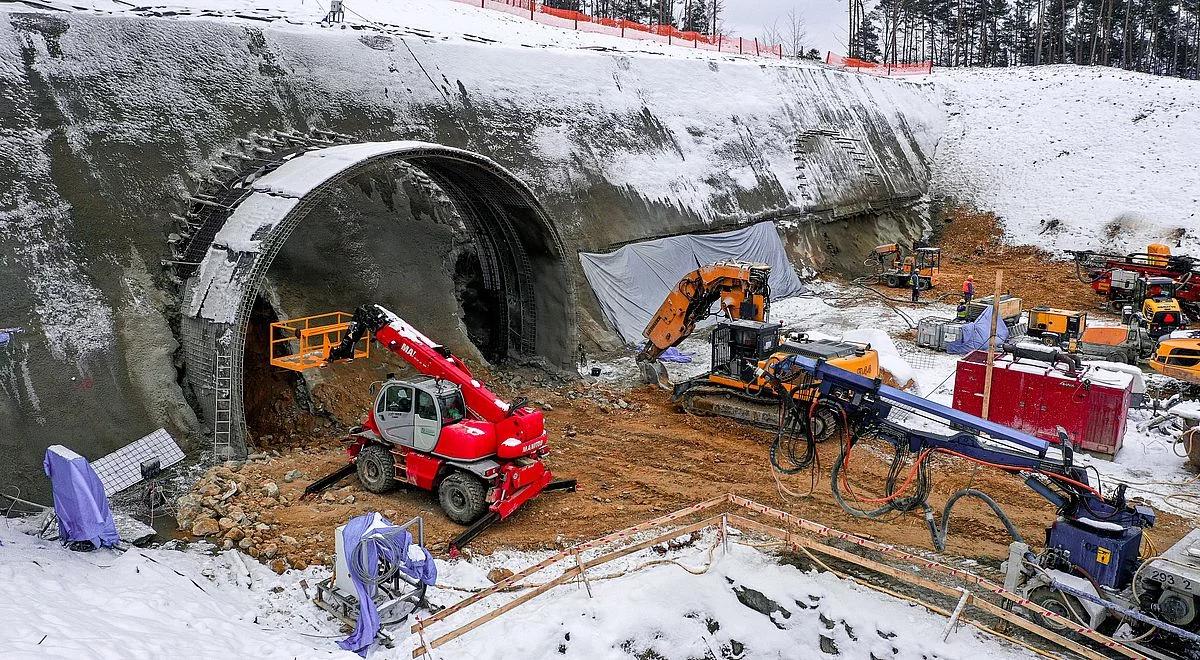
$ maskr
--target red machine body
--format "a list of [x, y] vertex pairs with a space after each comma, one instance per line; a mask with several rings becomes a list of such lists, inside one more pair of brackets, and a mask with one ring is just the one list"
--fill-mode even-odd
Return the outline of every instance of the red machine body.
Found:
[[[1115, 455], [1121, 449], [1133, 388], [1132, 376], [1107, 370], [1100, 372], [1088, 364], [1075, 371], [1041, 362], [1014, 358], [1010, 355], [1000, 355], [995, 359], [988, 419], [992, 421], [1052, 442], [1059, 442], [1057, 428], [1062, 425], [1077, 448], [1109, 456]], [[974, 415], [981, 415], [986, 374], [986, 351], [974, 351], [960, 360], [956, 369], [953, 408]]]
[[[434, 380], [418, 383], [390, 380], [383, 387], [394, 385], [451, 394], [456, 402], [459, 392], [466, 414], [441, 418], [434, 443], [390, 441], [379, 416], [389, 414], [382, 401], [373, 406], [363, 424], [351, 432], [348, 452], [356, 464], [371, 446], [381, 446], [390, 451], [394, 480], [438, 493], [446, 510], [444, 484], [453, 486], [450, 498], [478, 492], [461, 484], [464, 477], [477, 480], [486, 488], [486, 504], [490, 514], [477, 522], [503, 519], [551, 485], [553, 475], [541, 460], [549, 451], [542, 413], [519, 400], [510, 406], [478, 380], [461, 360], [385, 308], [370, 304], [358, 310], [341, 343], [328, 353], [330, 362], [351, 357], [354, 344], [369, 330], [380, 345], [402, 358], [416, 370]], [[360, 464], [360, 477], [369, 490], [377, 472], [364, 473]], [[574, 482], [556, 482], [555, 489], [574, 489]], [[451, 518], [464, 523], [476, 520], [474, 513], [459, 520], [447, 509]], [[445, 483], [458, 472], [457, 486]], [[373, 460], [379, 461], [379, 450], [373, 450]], [[386, 483], [381, 483], [378, 492], [386, 488]]]
[[1092, 253], [1076, 253], [1076, 258], [1082, 264], [1086, 264], [1091, 286], [1097, 295], [1110, 298], [1112, 290], [1112, 277], [1114, 269], [1133, 272], [1145, 278], [1168, 277], [1180, 283], [1175, 295], [1181, 304], [1192, 306], [1200, 305], [1200, 279], [1192, 268], [1192, 262], [1178, 262], [1160, 258], [1156, 255], [1131, 255], [1125, 256], [1113, 255], [1105, 256]]

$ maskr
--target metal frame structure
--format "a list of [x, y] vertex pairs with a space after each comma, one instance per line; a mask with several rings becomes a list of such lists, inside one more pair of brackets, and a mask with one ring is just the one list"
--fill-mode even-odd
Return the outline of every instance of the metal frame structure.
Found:
[[[216, 421], [218, 402], [229, 402], [228, 425], [223, 424], [215, 448], [222, 457], [245, 456], [247, 428], [243, 406], [243, 365], [247, 328], [256, 297], [277, 254], [311, 209], [355, 176], [386, 162], [400, 162], [412, 166], [445, 192], [478, 244], [485, 288], [504, 294], [498, 324], [505, 332], [508, 354], [517, 357], [542, 356], [567, 367], [576, 339], [573, 279], [567, 266], [565, 246], [551, 217], [527, 186], [488, 157], [451, 147], [419, 142], [360, 143], [345, 135], [324, 131], [307, 134], [277, 131], [237, 141], [240, 151], [226, 151], [189, 200], [191, 210], [175, 217], [179, 226], [169, 239], [176, 257], [165, 262], [183, 283], [181, 333], [184, 366], [183, 383], [190, 387], [203, 419]], [[320, 158], [323, 150], [357, 146], [380, 147], [313, 186], [282, 216], [266, 218], [253, 236], [258, 251], [240, 251], [222, 243], [219, 236], [240, 205], [252, 196], [270, 193], [271, 174], [298, 158]], [[238, 303], [230, 318], [211, 318], [194, 311], [214, 290], [198, 277], [205, 264], [231, 263], [237, 276], [220, 286], [237, 287]], [[556, 322], [564, 325], [559, 336], [538, 335], [539, 311], [559, 302], [567, 303]], [[542, 296], [548, 274], [559, 289]], [[230, 365], [228, 377], [218, 377], [218, 363]]]

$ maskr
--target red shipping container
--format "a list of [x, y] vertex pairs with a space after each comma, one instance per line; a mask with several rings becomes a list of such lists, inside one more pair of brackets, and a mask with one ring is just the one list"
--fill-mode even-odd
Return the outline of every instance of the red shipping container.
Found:
[[[1057, 426], [1064, 427], [1076, 448], [1112, 457], [1121, 449], [1132, 395], [1133, 377], [1127, 374], [1106, 370], [1100, 371], [1086, 363], [1079, 372], [1072, 374], [1066, 368], [1031, 359], [1016, 359], [1006, 354], [997, 357], [994, 365], [989, 420], [1058, 443]], [[986, 351], [974, 351], [960, 360], [956, 367], [953, 409], [981, 416], [986, 368]]]

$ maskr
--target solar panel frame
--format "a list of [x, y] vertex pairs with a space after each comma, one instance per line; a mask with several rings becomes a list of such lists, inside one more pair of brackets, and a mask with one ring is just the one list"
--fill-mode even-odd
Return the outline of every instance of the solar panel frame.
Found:
[[158, 458], [163, 470], [182, 461], [185, 457], [184, 452], [165, 429], [158, 429], [150, 434], [119, 449], [93, 462], [92, 466], [103, 484], [106, 496], [110, 496], [142, 481], [141, 464], [145, 461]]

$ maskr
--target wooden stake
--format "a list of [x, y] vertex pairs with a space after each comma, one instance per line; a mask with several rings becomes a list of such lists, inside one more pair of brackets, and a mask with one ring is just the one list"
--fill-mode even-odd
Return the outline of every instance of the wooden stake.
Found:
[[989, 339], [981, 417], [986, 420], [989, 418], [994, 362], [996, 349], [999, 315], [1000, 298], [1003, 282], [1003, 271], [999, 269], [996, 273], [995, 293], [993, 297], [992, 310], [992, 325]]
[[966, 605], [972, 597], [972, 593], [965, 589], [961, 588], [962, 596], [959, 600], [957, 605], [951, 615], [943, 633], [943, 642], [945, 642], [955, 627]]
[[577, 551], [573, 553], [574, 555], [575, 561], [579, 571], [579, 574], [586, 588], [589, 598], [594, 598], [589, 580], [587, 576], [585, 568], [582, 563], [579, 553]]

